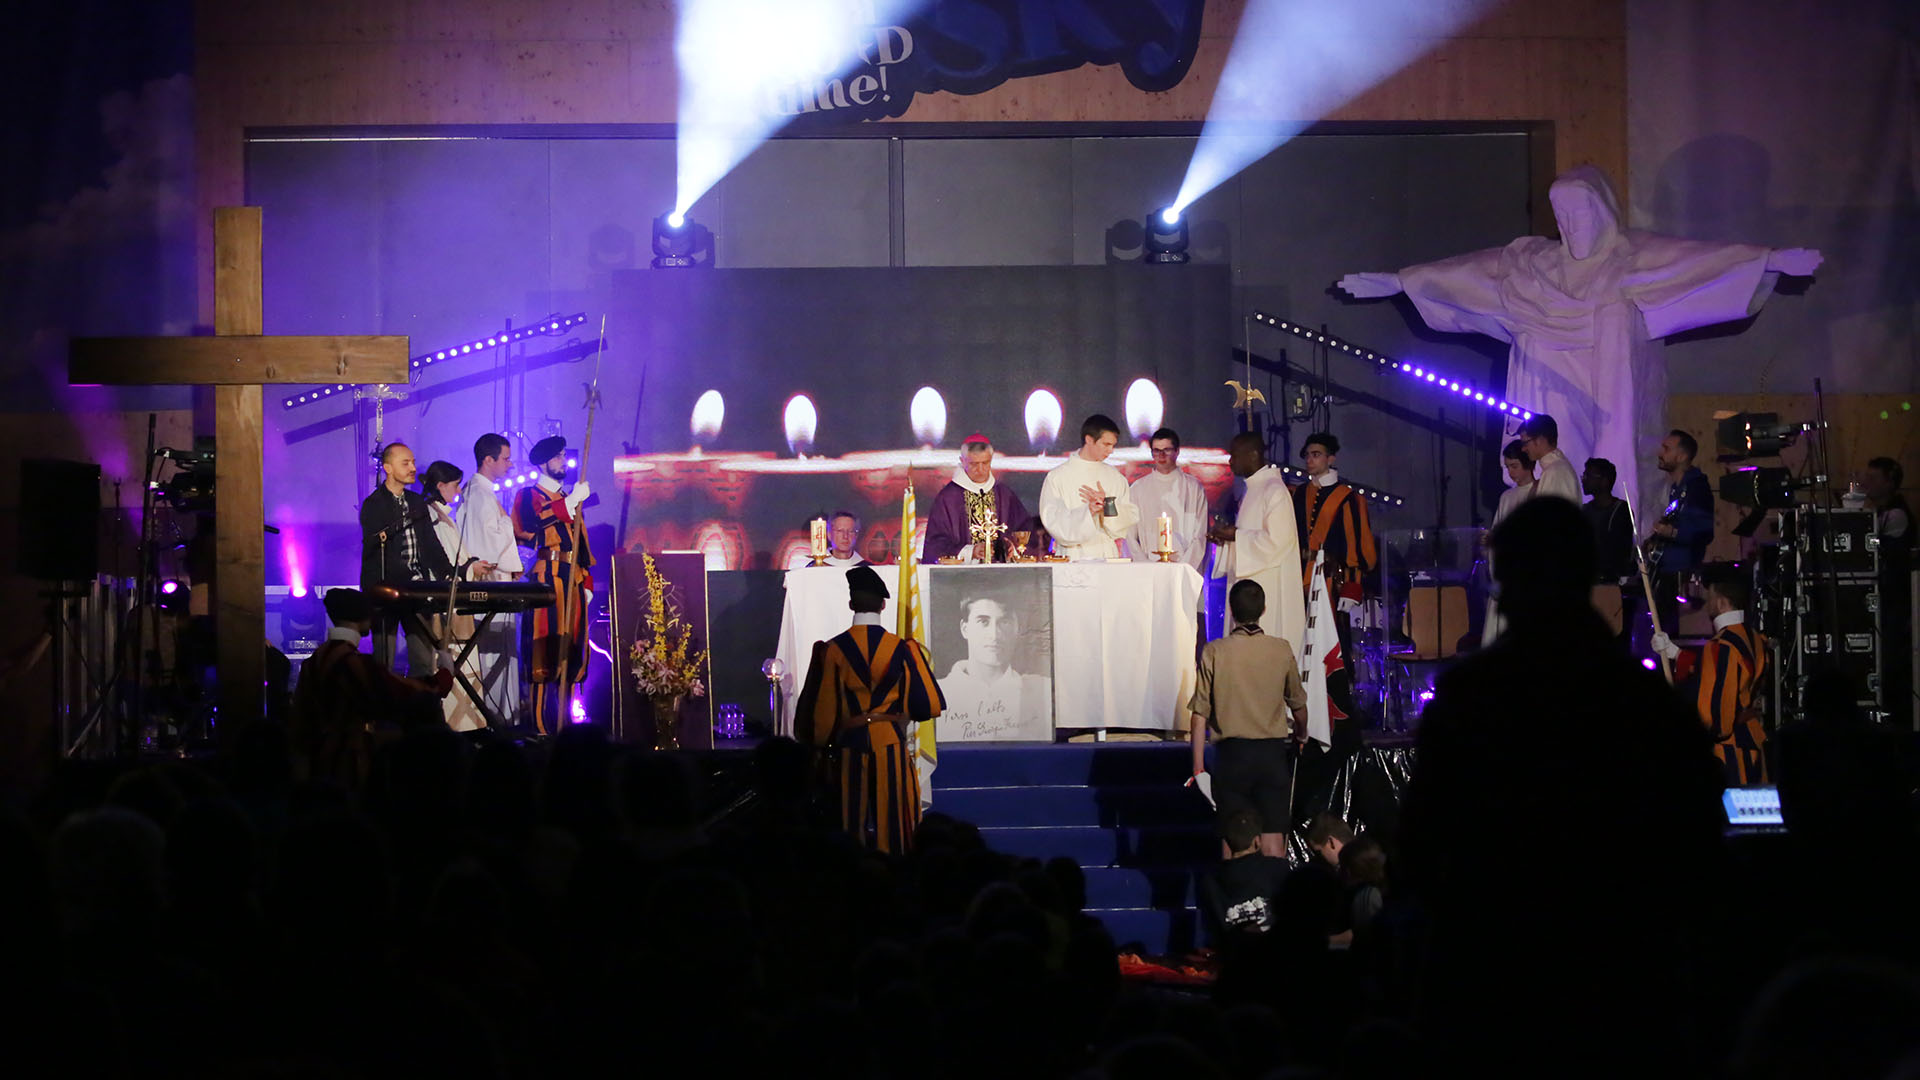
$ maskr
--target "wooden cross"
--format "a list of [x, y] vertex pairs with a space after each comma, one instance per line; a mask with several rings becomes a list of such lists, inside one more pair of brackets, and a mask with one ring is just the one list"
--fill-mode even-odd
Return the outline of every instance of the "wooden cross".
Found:
[[212, 594], [222, 742], [262, 710], [265, 636], [262, 384], [337, 384], [406, 383], [409, 373], [406, 336], [264, 336], [262, 332], [262, 213], [260, 207], [225, 207], [214, 210], [215, 298], [214, 337], [74, 339], [69, 350], [69, 381], [76, 384], [123, 385], [204, 384], [215, 389], [215, 564]]

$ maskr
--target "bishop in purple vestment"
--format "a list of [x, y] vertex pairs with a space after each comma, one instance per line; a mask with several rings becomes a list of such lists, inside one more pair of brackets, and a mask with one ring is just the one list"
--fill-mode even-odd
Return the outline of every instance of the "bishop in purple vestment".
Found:
[[995, 540], [994, 561], [1005, 561], [1016, 534], [1031, 535], [1036, 523], [1010, 486], [996, 483], [992, 468], [994, 449], [985, 435], [976, 433], [963, 442], [960, 467], [952, 480], [936, 494], [929, 512], [922, 557], [927, 563], [951, 556], [971, 561], [973, 539], [970, 526], [983, 518], [990, 508], [1007, 530]]

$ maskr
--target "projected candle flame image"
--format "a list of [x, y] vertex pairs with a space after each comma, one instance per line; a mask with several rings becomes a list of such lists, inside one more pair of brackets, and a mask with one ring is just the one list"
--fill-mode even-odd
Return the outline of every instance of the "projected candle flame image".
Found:
[[1157, 385], [1151, 379], [1139, 378], [1130, 385], [1125, 395], [1125, 413], [1129, 431], [1135, 440], [1145, 441], [1161, 426], [1164, 413], [1163, 397]]
[[924, 446], [938, 445], [944, 437], [947, 421], [947, 409], [942, 395], [933, 387], [923, 386], [915, 393], [910, 404], [910, 421], [915, 438]]
[[1024, 411], [1025, 424], [1033, 452], [1037, 454], [1051, 448], [1058, 436], [1061, 427], [1063, 414], [1060, 400], [1050, 391], [1043, 388], [1034, 390], [1027, 399]]
[[703, 446], [717, 439], [721, 431], [725, 412], [724, 401], [718, 390], [710, 389], [699, 395], [693, 408], [690, 425], [692, 438], [696, 445]]
[[797, 394], [787, 401], [784, 413], [784, 429], [787, 442], [791, 451], [798, 456], [803, 456], [812, 449], [816, 433], [818, 417], [814, 404], [805, 394]]

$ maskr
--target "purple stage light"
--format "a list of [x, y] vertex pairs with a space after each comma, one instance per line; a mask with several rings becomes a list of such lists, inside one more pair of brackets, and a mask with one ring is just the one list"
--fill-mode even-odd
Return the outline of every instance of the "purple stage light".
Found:
[[180, 582], [173, 580], [166, 580], [160, 587], [161, 594], [171, 596], [178, 592], [180, 588]]
[[1655, 670], [1658, 666], [1655, 660], [1651, 658], [1644, 658], [1641, 663], [1644, 668], [1650, 671]]
[[567, 466], [570, 468], [577, 468], [579, 463], [577, 458], [569, 457], [567, 460]]
[[290, 594], [296, 598], [305, 598], [308, 594], [308, 590], [306, 586], [301, 584], [296, 584], [290, 587]]

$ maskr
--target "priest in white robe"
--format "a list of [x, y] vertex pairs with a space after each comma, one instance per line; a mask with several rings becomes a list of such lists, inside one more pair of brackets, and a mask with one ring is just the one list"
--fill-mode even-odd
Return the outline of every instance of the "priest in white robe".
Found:
[[1347, 274], [1337, 285], [1352, 296], [1366, 298], [1406, 292], [1427, 325], [1438, 331], [1483, 333], [1510, 344], [1506, 400], [1523, 409], [1559, 418], [1563, 450], [1575, 461], [1597, 456], [1614, 462], [1644, 521], [1653, 519], [1664, 495], [1660, 474], [1650, 467], [1666, 430], [1667, 382], [1660, 337], [1754, 315], [1771, 294], [1779, 274], [1809, 276], [1822, 262], [1818, 251], [1687, 240], [1625, 228], [1616, 197], [1603, 173], [1591, 166], [1579, 166], [1558, 177], [1548, 192], [1562, 239], [1525, 236], [1506, 245], [1387, 273]]
[[1216, 524], [1208, 537], [1219, 545], [1213, 566], [1213, 576], [1227, 578], [1230, 584], [1249, 579], [1259, 584], [1268, 600], [1259, 622], [1263, 633], [1286, 640], [1297, 651], [1305, 636], [1306, 612], [1294, 503], [1280, 469], [1267, 463], [1262, 439], [1257, 433], [1241, 432], [1229, 444], [1230, 468], [1246, 485], [1234, 525]]
[[[501, 503], [498, 484], [513, 468], [510, 444], [502, 435], [483, 435], [475, 445], [476, 468], [463, 493], [458, 515], [460, 544], [467, 555], [493, 565], [493, 570], [477, 579], [504, 582], [523, 579], [525, 567], [510, 518]], [[510, 724], [516, 722], [521, 711], [518, 672], [518, 637], [513, 615], [495, 615], [473, 652], [480, 673], [479, 688], [490, 710]]]
[[1121, 556], [1121, 544], [1140, 517], [1124, 475], [1106, 460], [1118, 443], [1118, 426], [1108, 417], [1097, 413], [1084, 422], [1082, 447], [1047, 475], [1042, 486], [1039, 512], [1043, 524], [1053, 539], [1056, 553], [1074, 561], [1102, 560]]
[[[1182, 444], [1176, 431], [1162, 427], [1148, 438], [1154, 469], [1134, 482], [1130, 490], [1140, 518], [1128, 540], [1135, 560], [1151, 560], [1159, 548], [1159, 518], [1164, 514], [1170, 519], [1171, 547], [1177, 560], [1204, 573], [1208, 504], [1205, 492], [1199, 481], [1177, 465]], [[1206, 593], [1202, 590], [1199, 609], [1204, 611]]]

